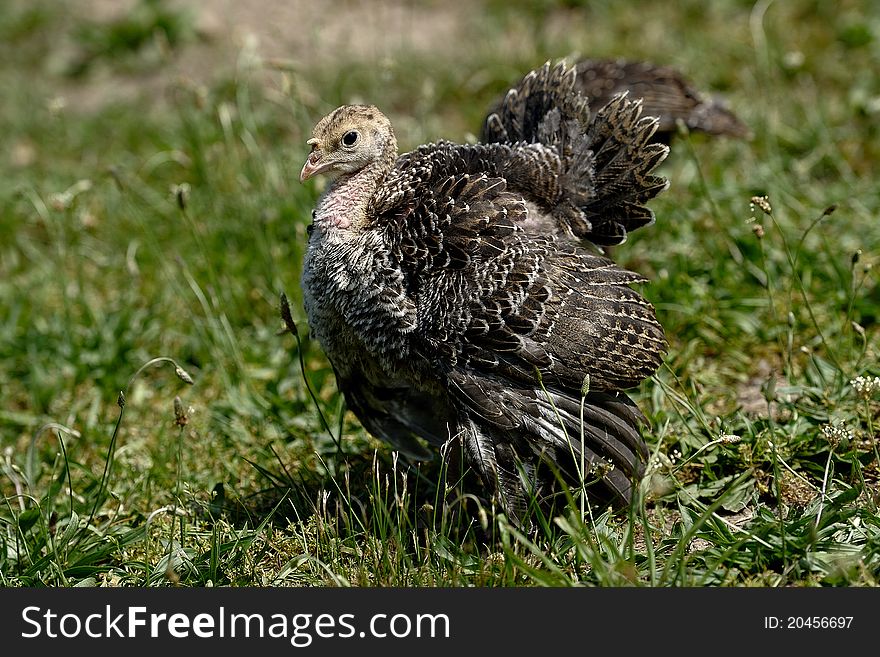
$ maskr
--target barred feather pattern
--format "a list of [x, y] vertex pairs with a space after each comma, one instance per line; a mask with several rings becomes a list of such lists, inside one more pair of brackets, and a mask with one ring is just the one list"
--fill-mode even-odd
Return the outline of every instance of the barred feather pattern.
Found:
[[[653, 140], [668, 145], [678, 129], [677, 124], [681, 122], [692, 132], [743, 139], [750, 138], [751, 132], [747, 125], [730, 110], [722, 99], [701, 91], [681, 72], [671, 67], [657, 65], [649, 62], [620, 59], [585, 59], [575, 63], [570, 69], [576, 76], [574, 82], [566, 88], [568, 92], [574, 91], [583, 96], [595, 112], [621, 93], [627, 93], [630, 98], [643, 100], [643, 115], [657, 117], [659, 121]], [[506, 98], [495, 102], [484, 121], [481, 137], [481, 142], [498, 141], [516, 141], [525, 137], [514, 128], [509, 135], [499, 125], [497, 116]], [[530, 71], [514, 88], [519, 96], [529, 93], [535, 82], [529, 82]]]
[[[617, 245], [625, 242], [628, 232], [654, 222], [654, 212], [644, 204], [665, 189], [668, 182], [650, 174], [668, 154], [668, 147], [653, 140], [658, 124], [658, 118], [642, 115], [641, 101], [628, 99], [625, 93], [614, 97], [591, 116], [588, 99], [577, 90], [577, 70], [560, 63], [551, 67], [549, 62], [541, 68], [526, 75], [518, 86], [510, 90], [498, 110], [486, 119], [483, 141], [491, 143], [510, 144], [512, 149], [523, 156], [541, 152], [546, 165], [539, 173], [551, 172], [554, 184], [543, 187], [554, 196], [551, 204], [542, 204], [554, 218], [557, 232], [600, 245]], [[557, 156], [551, 161], [548, 151]]]
[[[585, 124], [579, 122], [587, 111], [576, 98], [557, 99], [560, 116], [578, 115], [565, 130], [539, 123], [534, 135], [546, 141], [461, 145], [445, 143], [427, 145], [397, 158], [388, 169], [369, 173], [375, 183], [365, 195], [352, 193], [353, 176], [338, 178], [320, 200], [305, 259], [302, 284], [310, 328], [326, 352], [349, 406], [369, 431], [414, 458], [424, 458], [438, 447], [456, 439], [488, 491], [518, 523], [526, 517], [529, 500], [559, 493], [559, 480], [576, 487], [594, 474], [589, 493], [602, 502], [626, 505], [644, 469], [647, 451], [639, 430], [644, 417], [624, 392], [655, 372], [666, 350], [665, 336], [650, 303], [629, 286], [645, 279], [565, 237], [577, 231], [559, 226], [561, 208], [574, 207], [591, 225], [590, 239], [616, 233], [596, 231], [604, 212], [626, 228], [625, 208], [645, 202], [659, 190], [648, 173], [663, 154], [647, 146], [651, 123], [640, 122], [638, 107], [622, 98]], [[572, 73], [552, 68], [557, 84], [571, 91]], [[337, 221], [346, 206], [357, 220]]]

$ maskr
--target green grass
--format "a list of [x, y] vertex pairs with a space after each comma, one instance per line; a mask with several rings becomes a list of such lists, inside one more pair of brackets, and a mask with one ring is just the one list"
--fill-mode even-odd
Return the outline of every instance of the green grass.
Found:
[[[0, 584], [7, 586], [146, 585], [725, 585], [875, 585], [880, 577], [879, 391], [858, 393], [852, 379], [878, 376], [880, 197], [875, 178], [880, 146], [880, 17], [869, 2], [688, 2], [652, 7], [620, 2], [485, 2], [480, 12], [453, 5], [460, 41], [417, 48], [423, 24], [368, 57], [312, 39], [308, 58], [263, 62], [246, 49], [202, 77], [177, 77], [172, 68], [195, 48], [232, 48], [228, 43], [201, 43], [190, 15], [144, 0], [128, 20], [94, 23], [63, 3], [15, 1], [0, 17], [0, 85], [8, 90], [0, 107], [0, 538]], [[460, 486], [446, 485], [439, 461], [409, 468], [344, 412], [328, 363], [308, 336], [297, 279], [316, 187], [297, 183], [308, 131], [326, 110], [353, 99], [375, 102], [390, 114], [404, 148], [438, 138], [462, 139], [476, 132], [489, 101], [526, 69], [571, 54], [641, 57], [685, 69], [701, 88], [720, 90], [756, 134], [748, 143], [681, 135], [663, 169], [671, 188], [653, 203], [658, 221], [615, 250], [615, 258], [652, 279], [641, 290], [654, 303], [671, 342], [665, 367], [633, 394], [652, 422], [645, 434], [654, 455], [637, 508], [622, 517], [594, 508], [585, 520], [578, 500], [526, 536]], [[289, 296], [298, 336], [280, 332], [279, 293]], [[117, 85], [136, 90], [101, 101]], [[750, 201], [766, 194], [769, 214]]]

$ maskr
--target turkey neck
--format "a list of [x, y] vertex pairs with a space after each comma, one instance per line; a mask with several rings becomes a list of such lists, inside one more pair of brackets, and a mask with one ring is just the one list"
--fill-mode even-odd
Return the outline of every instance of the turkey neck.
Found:
[[339, 176], [331, 185], [318, 202], [315, 217], [315, 224], [325, 230], [342, 230], [354, 233], [360, 232], [367, 223], [367, 208], [374, 193], [390, 169], [394, 154], [391, 158], [385, 157], [375, 161], [354, 173]]

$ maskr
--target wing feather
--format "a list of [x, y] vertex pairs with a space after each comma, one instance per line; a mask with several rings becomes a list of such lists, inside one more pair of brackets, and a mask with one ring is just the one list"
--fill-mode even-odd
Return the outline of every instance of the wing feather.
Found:
[[[542, 459], [571, 474], [573, 455], [584, 454], [588, 464], [606, 462], [615, 466], [602, 482], [610, 499], [628, 499], [633, 479], [642, 471], [646, 448], [637, 428], [643, 417], [620, 391], [635, 385], [655, 371], [665, 350], [665, 338], [651, 305], [629, 286], [643, 278], [571, 243], [527, 233], [523, 227], [539, 211], [490, 166], [486, 172], [470, 166], [465, 173], [450, 173], [461, 160], [463, 150], [442, 145], [421, 148], [402, 161], [376, 197], [374, 222], [383, 232], [418, 312], [413, 351], [441, 378], [451, 401], [461, 410], [459, 431], [481, 477], [512, 504], [517, 469], [506, 462], [515, 456], [531, 472]], [[584, 399], [583, 425], [580, 419], [581, 385], [587, 377], [592, 388]], [[573, 448], [570, 438], [584, 432], [585, 444]], [[394, 187], [406, 187], [408, 191], [400, 194]]]

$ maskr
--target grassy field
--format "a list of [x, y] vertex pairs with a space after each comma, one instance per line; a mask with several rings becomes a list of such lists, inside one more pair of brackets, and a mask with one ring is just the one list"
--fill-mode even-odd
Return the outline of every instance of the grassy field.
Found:
[[[341, 3], [331, 15], [305, 11], [302, 24], [286, 26], [259, 42], [209, 26], [185, 3], [135, 0], [131, 14], [95, 16], [78, 3], [13, 0], [0, 13], [0, 490], [0, 586], [479, 585], [810, 586], [875, 585], [880, 577], [880, 504], [878, 314], [880, 97], [880, 15], [870, 0], [640, 3], [597, 1]], [[493, 97], [532, 66], [572, 54], [642, 58], [682, 68], [701, 88], [719, 91], [755, 134], [750, 142], [681, 135], [662, 169], [671, 187], [652, 204], [658, 220], [613, 253], [621, 263], [650, 277], [641, 291], [654, 303], [671, 342], [665, 366], [633, 394], [651, 421], [644, 434], [654, 455], [636, 510], [622, 516], [578, 505], [524, 536], [500, 517], [436, 486], [438, 462], [408, 467], [345, 412], [328, 364], [307, 333], [298, 283], [309, 213], [319, 189], [297, 182], [311, 126], [328, 110], [347, 101], [371, 101], [390, 114], [403, 149], [437, 138], [471, 139]], [[279, 293], [289, 295], [299, 335], [280, 333]], [[273, 25], [270, 2], [262, 20]], [[363, 20], [371, 6], [380, 19]]]

